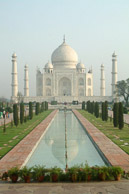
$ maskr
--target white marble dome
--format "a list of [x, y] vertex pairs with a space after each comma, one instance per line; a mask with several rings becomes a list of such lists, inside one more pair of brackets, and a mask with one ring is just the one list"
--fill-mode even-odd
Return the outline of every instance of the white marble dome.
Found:
[[47, 64], [46, 62], [45, 68], [48, 69], [52, 69], [53, 67], [53, 66], [49, 61]]
[[84, 64], [80, 62], [80, 63], [77, 64], [77, 68], [80, 69], [85, 69], [85, 65]]
[[56, 66], [60, 67], [59, 66], [67, 68], [76, 68], [76, 65], [78, 61], [78, 57], [76, 52], [75, 51], [75, 50], [65, 43], [65, 41], [52, 53], [51, 60], [54, 67]]

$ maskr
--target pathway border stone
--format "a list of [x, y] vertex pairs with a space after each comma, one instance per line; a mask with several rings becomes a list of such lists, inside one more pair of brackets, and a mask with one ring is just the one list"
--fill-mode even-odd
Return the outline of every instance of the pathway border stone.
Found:
[[58, 110], [55, 110], [51, 113], [34, 129], [22, 140], [9, 152], [0, 160], [0, 171], [1, 173], [6, 171], [11, 168], [15, 166], [21, 167], [33, 149], [48, 126], [56, 114]]
[[125, 171], [129, 171], [129, 155], [127, 154], [120, 148], [107, 137], [98, 129], [83, 116], [76, 110], [73, 110], [73, 112], [80, 122], [84, 127], [94, 141], [112, 166], [119, 166], [125, 170]]
[[33, 183], [29, 184], [25, 183], [16, 183], [18, 184], [12, 183], [5, 183], [7, 184], [0, 183], [0, 193], [3, 194], [129, 194], [129, 181], [127, 180], [122, 180], [118, 182], [117, 181], [93, 182], [87, 183], [89, 182], [79, 183]]

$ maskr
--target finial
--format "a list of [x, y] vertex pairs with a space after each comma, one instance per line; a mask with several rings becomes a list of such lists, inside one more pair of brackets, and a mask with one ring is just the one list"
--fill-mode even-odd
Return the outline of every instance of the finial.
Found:
[[115, 50], [112, 55], [112, 57], [117, 57]]
[[63, 43], [65, 43], [65, 34], [63, 38]]

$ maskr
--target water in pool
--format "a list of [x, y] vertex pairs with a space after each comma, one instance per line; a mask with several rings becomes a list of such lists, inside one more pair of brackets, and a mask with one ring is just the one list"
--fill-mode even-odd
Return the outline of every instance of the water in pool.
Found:
[[[65, 155], [66, 151], [65, 144], [65, 115], [64, 111], [59, 111], [52, 122], [35, 150], [26, 165], [29, 167], [36, 165], [45, 165], [47, 168], [57, 166], [63, 169], [65, 169], [66, 163]], [[68, 158], [67, 160], [68, 164], [68, 168], [76, 164], [81, 164], [87, 162], [89, 166], [93, 166], [97, 165], [100, 166], [105, 165], [104, 161], [103, 160], [87, 135], [85, 130], [81, 125], [78, 120], [72, 112], [73, 111], [66, 111], [66, 118], [67, 140], [67, 154]]]

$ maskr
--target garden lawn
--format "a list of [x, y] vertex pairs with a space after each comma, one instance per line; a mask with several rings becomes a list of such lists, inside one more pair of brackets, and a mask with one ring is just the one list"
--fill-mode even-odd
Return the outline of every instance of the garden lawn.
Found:
[[6, 127], [6, 131], [7, 132], [3, 133], [3, 126], [0, 127], [0, 158], [1, 158], [8, 152], [17, 144], [28, 134], [42, 121], [52, 112], [52, 110], [48, 110], [43, 112], [38, 115], [34, 115], [32, 120], [26, 120], [28, 121], [22, 124], [19, 123], [19, 125], [17, 127], [13, 125], [13, 127], [11, 127], [11, 123], [7, 124]]
[[119, 128], [114, 128], [113, 124], [113, 120], [111, 121], [110, 122], [110, 117], [106, 123], [106, 121], [102, 121], [102, 119], [101, 118], [97, 118], [93, 115], [84, 110], [77, 110], [88, 120], [96, 127], [102, 132], [110, 139], [116, 144], [123, 150], [127, 153], [129, 154], [129, 125], [125, 124], [123, 129], [120, 130]]

